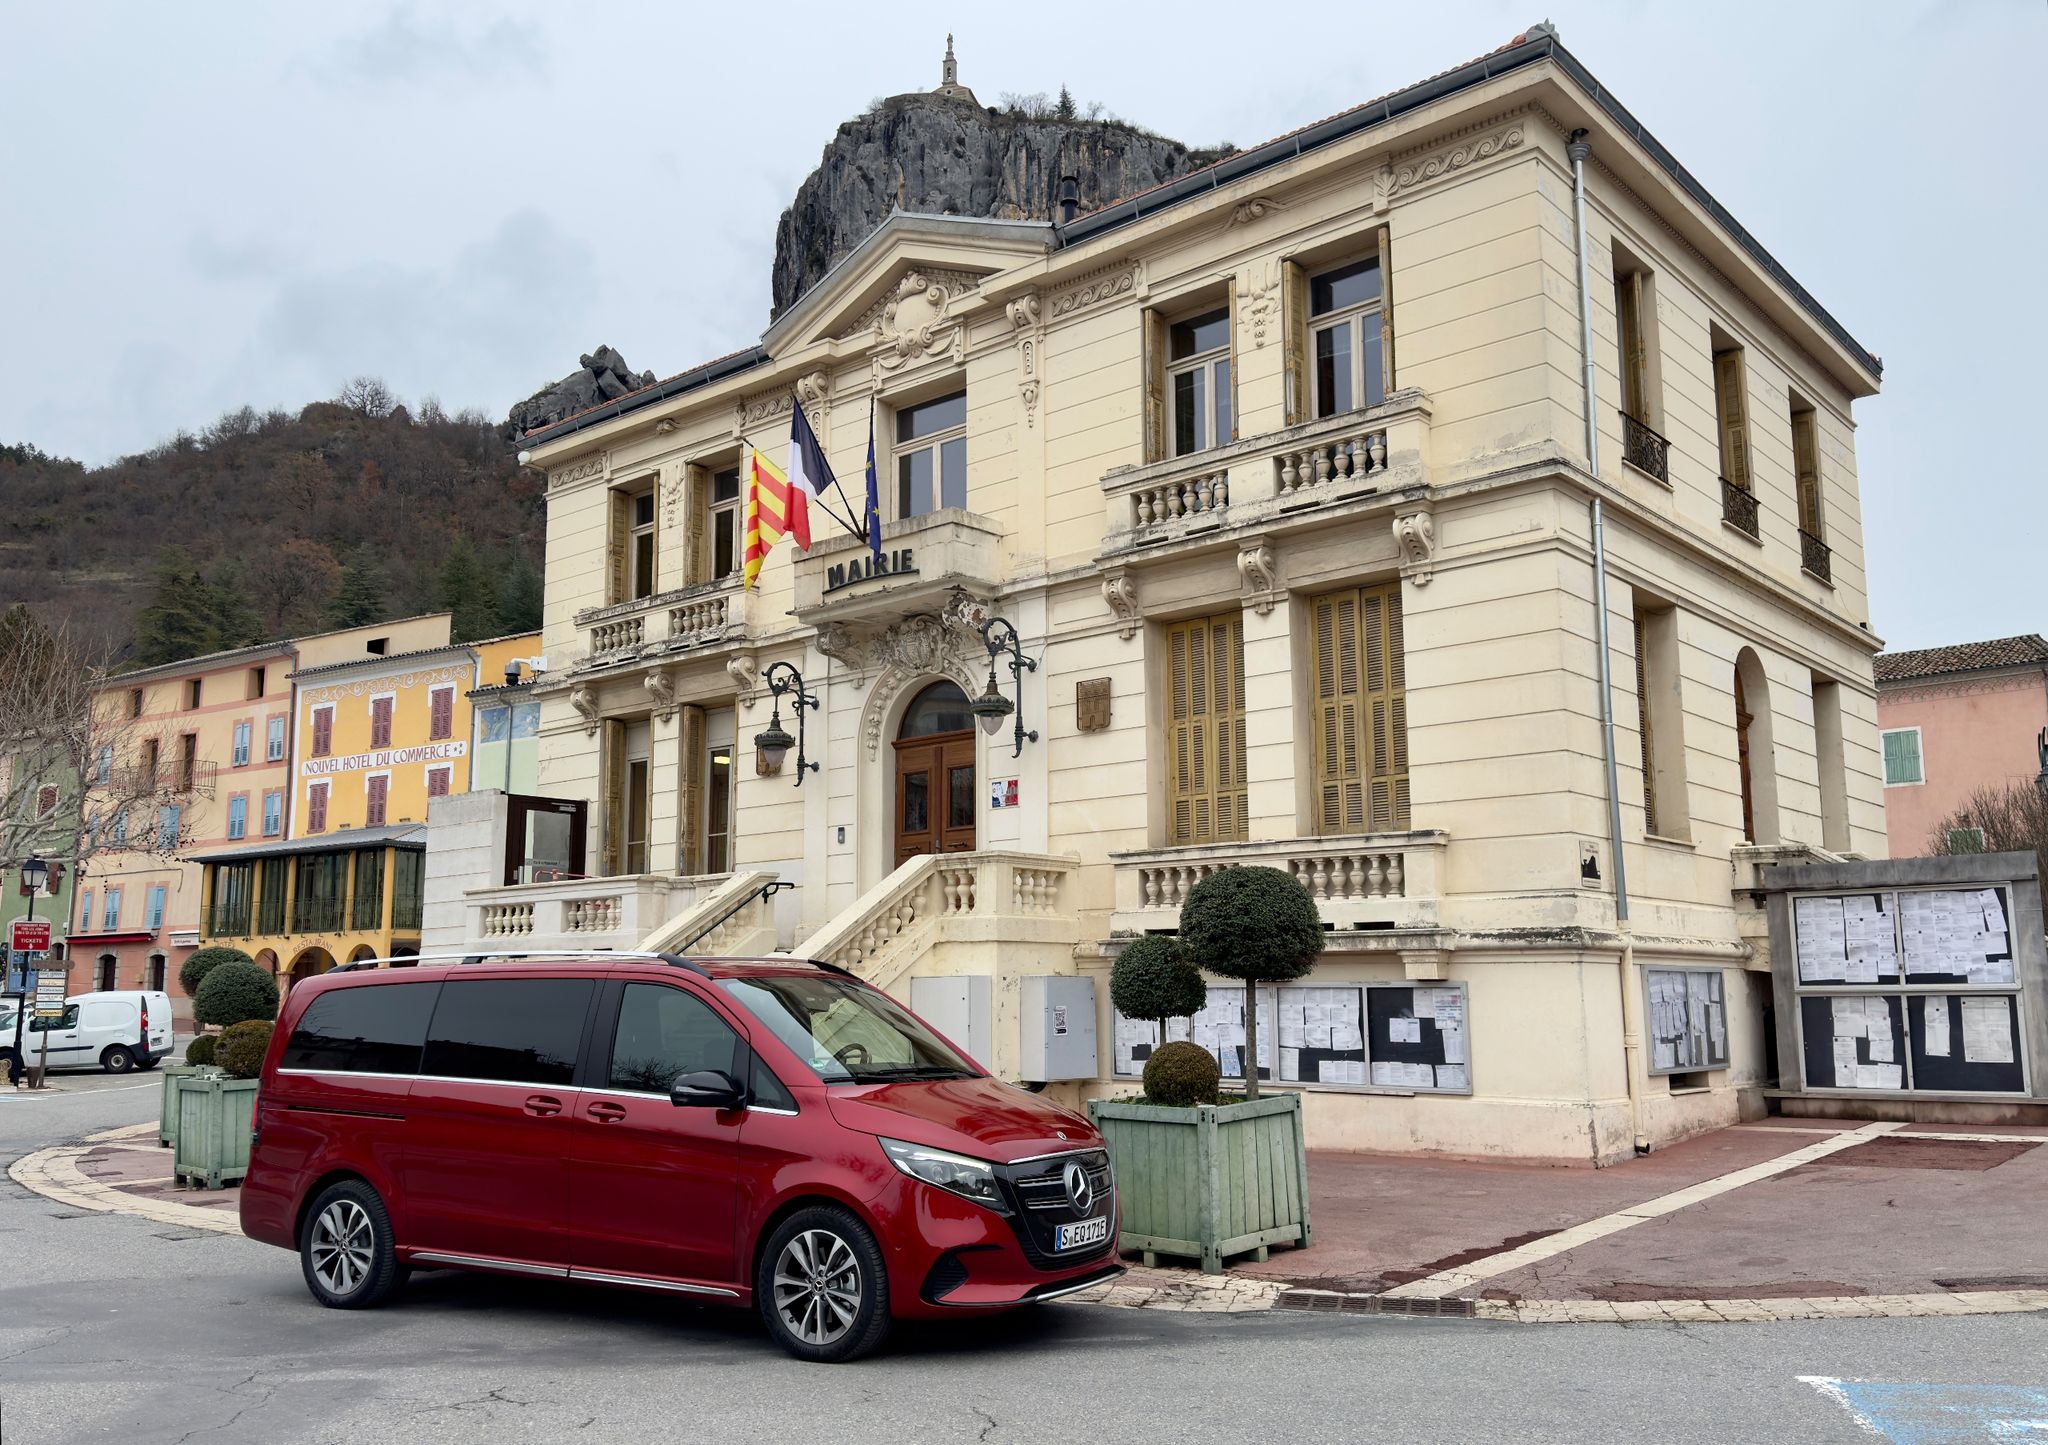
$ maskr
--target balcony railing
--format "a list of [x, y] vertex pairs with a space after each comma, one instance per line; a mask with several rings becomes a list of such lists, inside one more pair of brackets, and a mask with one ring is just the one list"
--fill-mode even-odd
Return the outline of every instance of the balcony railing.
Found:
[[1347, 482], [1386, 470], [1388, 450], [1385, 429], [1354, 426], [1335, 438], [1318, 441], [1305, 449], [1283, 451], [1274, 459], [1276, 492], [1284, 498], [1292, 498], [1306, 489], [1332, 482]]
[[465, 897], [465, 934], [468, 942], [522, 943], [537, 948], [636, 948], [649, 933], [697, 904], [723, 884], [728, 875], [677, 876], [656, 874], [637, 874], [471, 890]]
[[1754, 539], [1760, 540], [1758, 499], [1753, 491], [1722, 478], [1721, 483], [1724, 522]]
[[1831, 560], [1831, 548], [1821, 537], [1802, 528], [1800, 533], [1803, 570], [1823, 582], [1832, 585]]
[[1449, 837], [1439, 830], [1302, 838], [1135, 851], [1110, 855], [1115, 869], [1112, 932], [1129, 933], [1175, 929], [1182, 904], [1197, 883], [1214, 873], [1231, 866], [1268, 866], [1298, 879], [1313, 897], [1324, 923], [1335, 929], [1386, 928], [1432, 928], [1437, 926], [1440, 861]]
[[1639, 419], [1622, 411], [1623, 453], [1624, 461], [1665, 484], [1669, 484], [1668, 467], [1669, 441]]
[[737, 600], [737, 576], [578, 614], [576, 624], [588, 632], [590, 661], [597, 663], [622, 661], [634, 656], [651, 656], [712, 644], [724, 640], [744, 619], [743, 604]]

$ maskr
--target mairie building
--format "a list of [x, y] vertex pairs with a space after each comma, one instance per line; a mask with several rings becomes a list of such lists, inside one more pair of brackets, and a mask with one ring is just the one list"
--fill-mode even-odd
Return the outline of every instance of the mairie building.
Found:
[[[1881, 365], [1543, 25], [1487, 56], [1093, 213], [1018, 222], [897, 213], [770, 326], [758, 343], [526, 436], [548, 487], [538, 766], [531, 793], [501, 798], [481, 872], [435, 880], [432, 837], [455, 798], [433, 804], [424, 946], [786, 949], [846, 967], [926, 1011], [1003, 1078], [1049, 1081], [1068, 1098], [1131, 1090], [1155, 1033], [1112, 1012], [1107, 970], [1130, 938], [1173, 928], [1187, 891], [1219, 867], [1271, 866], [1309, 888], [1328, 930], [1315, 970], [1259, 1007], [1269, 1086], [1303, 1090], [1310, 1145], [1608, 1161], [1763, 1110], [1775, 1075], [1767, 933], [1751, 892], [1765, 862], [1884, 854], [1885, 834], [1852, 405], [1877, 391]], [[883, 518], [881, 558], [815, 512], [813, 548], [776, 547], [754, 592], [739, 585], [742, 442], [781, 455], [798, 398], [856, 509], [872, 420]], [[1251, 1048], [1221, 979], [1204, 1014], [1177, 1027], [1240, 1069]], [[1048, 1037], [1093, 1032], [1093, 1075], [1042, 1068]]]

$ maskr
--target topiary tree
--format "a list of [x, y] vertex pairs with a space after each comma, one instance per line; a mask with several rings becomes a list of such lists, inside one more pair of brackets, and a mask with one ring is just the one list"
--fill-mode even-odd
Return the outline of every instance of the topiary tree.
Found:
[[208, 1034], [195, 1036], [190, 1042], [185, 1053], [185, 1061], [187, 1065], [198, 1066], [212, 1065], [215, 1061], [218, 1042], [218, 1036]]
[[252, 1079], [258, 1076], [274, 1030], [274, 1023], [262, 1020], [249, 1020], [230, 1025], [220, 1036], [214, 1062], [230, 1077], [238, 1079]]
[[250, 1020], [273, 1020], [279, 1005], [279, 986], [268, 971], [251, 960], [227, 961], [216, 965], [202, 981], [194, 1002], [193, 1015], [196, 1023], [224, 1027]]
[[1194, 963], [1202, 970], [1245, 982], [1246, 1043], [1243, 1070], [1247, 1100], [1258, 1098], [1258, 1041], [1257, 994], [1260, 983], [1292, 981], [1306, 973], [1325, 946], [1321, 918], [1309, 893], [1296, 879], [1271, 867], [1247, 866], [1225, 868], [1200, 881], [1190, 892], [1180, 914], [1180, 936]]
[[1188, 1107], [1199, 1104], [1214, 1104], [1218, 1101], [1221, 1079], [1220, 1068], [1214, 1056], [1201, 1046], [1188, 1041], [1174, 1041], [1163, 1045], [1147, 1059], [1142, 1078], [1147, 1102], [1174, 1107]]
[[187, 996], [195, 998], [206, 975], [219, 965], [230, 961], [253, 962], [252, 957], [242, 950], [231, 946], [214, 945], [197, 950], [181, 965], [178, 977], [181, 987]]
[[1114, 1008], [1125, 1017], [1154, 1022], [1158, 1025], [1160, 1045], [1165, 1045], [1165, 1022], [1172, 1017], [1189, 1017], [1206, 1005], [1207, 987], [1178, 939], [1165, 935], [1144, 935], [1126, 946], [1113, 965], [1110, 974], [1110, 990]]

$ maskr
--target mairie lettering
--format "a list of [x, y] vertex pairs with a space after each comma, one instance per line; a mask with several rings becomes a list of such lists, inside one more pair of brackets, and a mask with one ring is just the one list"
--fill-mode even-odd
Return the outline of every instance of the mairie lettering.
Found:
[[828, 593], [865, 581], [882, 577], [917, 574], [913, 548], [904, 548], [881, 554], [879, 559], [863, 554], [851, 561], [832, 565], [828, 569], [824, 592]]

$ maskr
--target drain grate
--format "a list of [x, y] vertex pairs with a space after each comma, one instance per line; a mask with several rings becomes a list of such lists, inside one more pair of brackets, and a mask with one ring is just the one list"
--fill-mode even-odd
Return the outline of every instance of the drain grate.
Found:
[[1461, 1299], [1389, 1297], [1381, 1295], [1320, 1294], [1291, 1290], [1282, 1294], [1275, 1303], [1275, 1308], [1311, 1312], [1341, 1312], [1428, 1317], [1474, 1318], [1477, 1314], [1475, 1301]]

